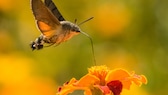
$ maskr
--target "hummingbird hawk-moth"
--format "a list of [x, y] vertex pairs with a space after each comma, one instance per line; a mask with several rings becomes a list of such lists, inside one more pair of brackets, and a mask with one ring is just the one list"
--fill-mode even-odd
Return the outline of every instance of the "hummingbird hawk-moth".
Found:
[[[34, 41], [30, 43], [32, 50], [38, 49], [36, 50], [42, 49], [45, 43], [51, 45], [55, 44], [58, 45], [61, 43], [66, 41], [70, 39], [75, 35], [79, 34], [80, 33], [85, 34], [87, 37], [88, 35], [80, 30], [79, 26], [75, 24], [65, 20], [64, 18], [59, 11], [56, 6], [53, 2], [52, 0], [44, 0], [44, 2], [43, 2], [40, 0], [31, 0], [31, 5], [33, 13], [34, 16], [38, 27], [41, 32], [41, 35]], [[85, 21], [84, 22], [88, 21], [89, 20], [93, 18], [91, 18]]]

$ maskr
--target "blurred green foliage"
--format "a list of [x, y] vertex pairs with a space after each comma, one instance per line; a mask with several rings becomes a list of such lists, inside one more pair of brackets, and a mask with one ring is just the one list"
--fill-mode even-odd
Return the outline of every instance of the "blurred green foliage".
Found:
[[[168, 63], [168, 1], [164, 0], [94, 0], [90, 1], [86, 0], [53, 0], [64, 17], [69, 21], [74, 22], [75, 19], [78, 19], [78, 23], [94, 15], [94, 19], [80, 26], [83, 31], [88, 33], [93, 39], [97, 65], [105, 64], [111, 68], [126, 68], [131, 71], [135, 71], [146, 76], [148, 80], [148, 84], [142, 88], [146, 91], [147, 95], [152, 95], [167, 94], [168, 84], [168, 70], [167, 72]], [[43, 95], [52, 95], [56, 90], [55, 86], [61, 85], [68, 80], [73, 77], [78, 79], [87, 73], [87, 68], [94, 65], [92, 55], [91, 46], [88, 38], [82, 35], [76, 36], [70, 40], [56, 47], [51, 46], [38, 51], [31, 51], [29, 46], [30, 42], [40, 35], [40, 33], [36, 27], [33, 15], [30, 6], [30, 0], [1, 0], [0, 3], [0, 95], [23, 95], [26, 91], [22, 93], [18, 94], [15, 89], [13, 93], [12, 92], [15, 87], [14, 84], [18, 84], [22, 88], [23, 85], [26, 81], [32, 83], [29, 89], [37, 83], [36, 94], [29, 93], [28, 95], [42, 95], [42, 91], [40, 94], [41, 89], [46, 89], [43, 87], [48, 87], [47, 91]], [[25, 82], [20, 82], [21, 79]], [[24, 84], [25, 87], [29, 84]], [[50, 91], [51, 88], [55, 90]], [[27, 81], [30, 77], [31, 79]]]

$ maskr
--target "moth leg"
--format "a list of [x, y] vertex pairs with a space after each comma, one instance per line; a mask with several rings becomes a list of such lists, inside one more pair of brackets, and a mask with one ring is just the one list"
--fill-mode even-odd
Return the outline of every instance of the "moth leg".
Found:
[[51, 44], [44, 47], [49, 47], [55, 44], [56, 43], [53, 43]]

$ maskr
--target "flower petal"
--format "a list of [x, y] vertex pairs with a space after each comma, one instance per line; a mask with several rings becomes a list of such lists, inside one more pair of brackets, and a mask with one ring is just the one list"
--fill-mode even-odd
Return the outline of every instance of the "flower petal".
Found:
[[106, 83], [107, 83], [113, 80], [122, 80], [128, 77], [130, 77], [129, 71], [128, 73], [126, 70], [122, 69], [113, 69], [115, 70], [111, 70], [107, 75], [105, 81], [106, 79]]
[[121, 83], [122, 81], [123, 87], [124, 88], [129, 90], [132, 83], [133, 81], [136, 85], [140, 86], [142, 83], [146, 84], [147, 82], [147, 80], [145, 76], [143, 75], [137, 75], [133, 72], [129, 73], [129, 72], [123, 69], [117, 69], [110, 71], [107, 75], [105, 81], [106, 79], [106, 83], [110, 83], [108, 82], [115, 80], [119, 80]]
[[68, 82], [64, 83], [64, 85], [63, 86], [58, 88], [58, 92], [57, 95], [68, 95], [66, 94], [71, 93], [77, 88], [73, 86], [73, 82], [74, 84], [77, 80], [74, 78], [73, 78]]
[[93, 95], [91, 93], [93, 92], [90, 91], [90, 87], [94, 85], [92, 84], [99, 83], [99, 79], [95, 76], [88, 74], [84, 76], [78, 81], [74, 78], [73, 78], [68, 82], [63, 85], [63, 86], [58, 89], [58, 91], [57, 95], [68, 95], [66, 94], [71, 93], [75, 90], [83, 90], [86, 92], [83, 92], [87, 95]]
[[102, 93], [106, 94], [104, 95], [110, 94], [111, 91], [110, 90], [108, 86], [106, 86], [94, 85], [97, 86], [102, 92]]
[[132, 77], [132, 80], [136, 85], [141, 86], [142, 83], [147, 84], [147, 80], [145, 76], [143, 75], [138, 75], [134, 74]]
[[128, 71], [125, 70], [120, 68], [121, 69], [115, 69], [110, 71], [107, 75], [105, 81], [106, 79], [106, 83], [110, 83], [108, 82], [115, 80], [120, 80], [118, 81], [122, 82], [123, 88], [129, 89], [131, 84], [133, 83], [130, 81], [129, 80], [130, 75], [131, 76]]
[[100, 81], [96, 76], [89, 74], [88, 74], [84, 76], [74, 85], [80, 86], [81, 88], [81, 86], [85, 87], [89, 87], [91, 85], [95, 84], [99, 84], [99, 80]]

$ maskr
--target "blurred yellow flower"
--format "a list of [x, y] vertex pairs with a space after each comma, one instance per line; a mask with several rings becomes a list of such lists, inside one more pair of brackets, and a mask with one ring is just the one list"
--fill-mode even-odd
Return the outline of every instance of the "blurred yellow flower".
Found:
[[1, 0], [0, 3], [0, 10], [6, 10], [4, 11], [11, 9], [12, 7], [12, 0]]
[[101, 36], [108, 37], [112, 37], [110, 36], [117, 35], [123, 33], [124, 29], [128, 27], [130, 23], [132, 18], [131, 17], [131, 13], [128, 7], [120, 2], [116, 3], [107, 2], [107, 3], [102, 4], [96, 9], [94, 9], [95, 20], [93, 20], [93, 23], [97, 23], [92, 25], [94, 26], [92, 27], [96, 27], [94, 28], [99, 32]]
[[28, 58], [25, 56], [19, 53], [12, 53], [10, 54], [0, 54], [0, 95], [54, 95], [55, 91], [55, 83], [52, 79], [38, 76], [34, 76], [36, 75], [33, 73], [32, 73], [34, 69], [33, 64], [35, 63], [32, 59]]
[[131, 84], [134, 83], [139, 86], [141, 86], [142, 83], [146, 84], [147, 82], [147, 80], [145, 76], [143, 75], [137, 75], [133, 72], [129, 73], [129, 72], [123, 69], [118, 69], [110, 70], [105, 66], [94, 66], [88, 69], [88, 74], [87, 74], [80, 79], [81, 80], [75, 80], [77, 79], [73, 78], [68, 82], [63, 85], [63, 86], [58, 89], [58, 91], [57, 95], [68, 95], [66, 94], [71, 93], [75, 90], [84, 90], [84, 94], [87, 95], [120, 95], [121, 92], [123, 88], [126, 89], [130, 89]]

